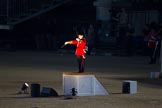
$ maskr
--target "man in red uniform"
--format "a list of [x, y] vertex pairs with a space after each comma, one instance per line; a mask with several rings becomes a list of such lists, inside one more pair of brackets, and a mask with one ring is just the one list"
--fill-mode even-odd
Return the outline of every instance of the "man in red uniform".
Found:
[[84, 64], [85, 60], [85, 56], [87, 49], [86, 43], [86, 39], [85, 39], [83, 34], [78, 34], [78, 38], [75, 39], [77, 40], [68, 41], [64, 43], [64, 45], [71, 44], [75, 44], [77, 48], [76, 49], [75, 55], [76, 55], [78, 63], [79, 70], [79, 74], [80, 73], [84, 72], [85, 66], [84, 67], [85, 62]]
[[148, 45], [150, 56], [150, 60], [149, 64], [154, 64], [156, 61], [156, 51], [157, 53], [156, 49], [157, 51], [158, 39], [158, 32], [155, 32], [155, 29], [151, 29], [151, 30], [148, 35]]

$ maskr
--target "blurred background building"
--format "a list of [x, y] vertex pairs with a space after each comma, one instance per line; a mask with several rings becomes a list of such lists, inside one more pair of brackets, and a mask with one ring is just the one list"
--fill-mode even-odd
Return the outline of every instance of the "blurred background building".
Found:
[[161, 8], [162, 0], [0, 0], [0, 49], [15, 49], [46, 50], [58, 50], [63, 43], [67, 40], [75, 39], [77, 31], [83, 30], [88, 39], [89, 37], [88, 32], [90, 28], [88, 26], [92, 25], [94, 29], [93, 32], [94, 38], [89, 38], [95, 41], [94, 48], [107, 50], [110, 49], [127, 49], [129, 44], [126, 43], [131, 43], [131, 48], [134, 51], [143, 51], [145, 47], [145, 42], [148, 42], [146, 37], [147, 33], [147, 28], [154, 27], [157, 31], [160, 29], [162, 20], [162, 6]]

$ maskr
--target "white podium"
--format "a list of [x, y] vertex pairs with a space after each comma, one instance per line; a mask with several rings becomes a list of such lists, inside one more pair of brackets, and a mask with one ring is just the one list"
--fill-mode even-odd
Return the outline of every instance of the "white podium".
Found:
[[92, 73], [82, 73], [70, 72], [66, 72], [64, 73], [63, 74], [63, 92], [65, 96], [71, 96], [72, 94], [72, 88], [73, 90], [75, 89], [76, 96], [87, 96], [102, 95], [107, 95], [109, 94], [100, 83], [95, 77]]

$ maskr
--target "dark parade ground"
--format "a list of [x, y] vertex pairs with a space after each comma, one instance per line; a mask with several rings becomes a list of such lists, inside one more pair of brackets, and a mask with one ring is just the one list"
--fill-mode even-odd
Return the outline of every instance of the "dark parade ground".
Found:
[[[86, 63], [86, 72], [92, 72], [100, 82], [110, 94], [102, 96], [76, 96], [68, 99], [63, 96], [62, 87], [62, 76], [64, 72], [77, 72], [77, 65], [75, 55], [70, 53], [46, 52], [41, 52], [37, 51], [33, 52], [29, 51], [17, 51], [13, 52], [1, 51], [0, 54], [0, 108], [162, 108], [162, 79], [150, 79], [150, 72], [160, 72], [160, 63], [158, 60], [156, 64], [148, 64], [148, 56], [135, 56], [129, 57], [123, 56], [97, 55], [87, 56]], [[50, 87], [56, 90], [59, 95], [58, 97], [31, 97], [29, 88], [29, 94], [18, 94], [21, 88], [21, 85], [25, 82], [30, 84], [35, 83], [39, 83], [43, 87]], [[133, 80], [137, 81], [138, 85], [138, 93], [134, 94], [122, 94], [122, 80]]]

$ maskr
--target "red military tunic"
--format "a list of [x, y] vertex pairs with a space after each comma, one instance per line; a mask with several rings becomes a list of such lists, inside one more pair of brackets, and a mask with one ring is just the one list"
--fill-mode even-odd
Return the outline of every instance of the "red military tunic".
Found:
[[77, 46], [76, 50], [75, 55], [79, 56], [83, 56], [84, 58], [85, 54], [86, 42], [86, 40], [84, 39], [80, 39], [82, 40], [77, 39], [75, 40], [70, 41], [70, 44], [76, 44]]
[[155, 33], [154, 34], [150, 32], [148, 35], [148, 47], [151, 48], [155, 48], [157, 40], [158, 40], [158, 35], [159, 34]]

